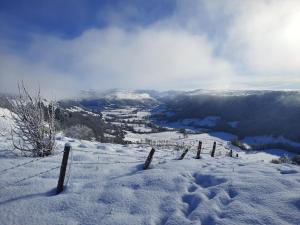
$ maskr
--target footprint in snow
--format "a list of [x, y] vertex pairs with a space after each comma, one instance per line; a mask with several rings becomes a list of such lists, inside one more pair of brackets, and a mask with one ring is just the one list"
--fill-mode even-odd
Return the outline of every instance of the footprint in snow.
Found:
[[299, 172], [297, 170], [289, 169], [287, 170], [281, 170], [280, 173], [283, 174], [294, 174]]
[[214, 198], [217, 194], [217, 191], [213, 190], [210, 190], [209, 194], [207, 194], [208, 199], [210, 199], [210, 200]]
[[185, 210], [184, 211], [185, 216], [187, 217], [198, 207], [202, 200], [198, 195], [194, 194], [187, 194], [182, 197], [182, 201], [188, 205], [188, 208]]
[[228, 191], [228, 194], [231, 199], [237, 196], [238, 194], [238, 193], [234, 188], [230, 187]]
[[219, 185], [220, 184], [227, 182], [227, 179], [223, 178], [221, 178], [209, 175], [204, 175], [195, 173], [194, 175], [193, 175], [195, 179], [195, 183], [201, 186], [201, 187], [206, 188]]
[[188, 188], [188, 192], [195, 192], [196, 191], [198, 187], [196, 185], [192, 185]]

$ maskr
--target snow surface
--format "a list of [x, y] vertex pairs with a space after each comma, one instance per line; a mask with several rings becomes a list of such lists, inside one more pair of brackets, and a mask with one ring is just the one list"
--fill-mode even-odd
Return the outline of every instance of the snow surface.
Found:
[[[143, 170], [143, 164], [151, 148], [150, 146], [133, 144], [127, 146], [75, 140], [58, 135], [55, 155], [44, 158], [27, 158], [14, 155], [9, 149], [10, 141], [8, 134], [0, 135], [0, 225], [45, 225], [67, 224], [74, 225], [110, 224], [123, 225], [213, 225], [266, 224], [291, 225], [299, 224], [300, 218], [300, 166], [285, 164], [271, 164], [269, 160], [286, 153], [281, 150], [273, 150], [257, 153], [248, 154], [230, 145], [228, 141], [233, 137], [226, 133], [194, 134], [185, 139], [175, 132], [164, 132], [153, 134], [128, 134], [127, 138], [138, 140], [145, 138], [160, 140], [180, 141], [193, 143], [191, 149], [183, 160], [177, 160], [183, 149], [178, 151], [166, 146], [158, 147], [149, 170]], [[69, 165], [66, 176], [66, 188], [60, 195], [55, 194], [62, 157], [62, 151], [65, 143], [71, 144], [72, 148], [69, 159]], [[195, 159], [197, 144], [198, 139], [203, 141], [202, 159]], [[209, 157], [213, 141], [217, 141], [216, 158]], [[225, 155], [230, 149], [239, 154], [239, 158], [230, 158]], [[6, 119], [7, 125], [11, 123], [10, 119]]]
[[242, 141], [242, 142], [252, 146], [270, 144], [284, 144], [289, 145], [295, 147], [300, 147], [300, 143], [292, 141], [281, 136], [276, 138], [272, 136], [253, 136], [251, 137], [245, 137]]
[[131, 141], [134, 142], [140, 141], [145, 139], [160, 140], [165, 140], [174, 141], [172, 142], [180, 141], [193, 142], [202, 140], [203, 141], [214, 142], [212, 141], [223, 142], [227, 142], [236, 138], [237, 137], [228, 133], [220, 132], [203, 133], [197, 134], [188, 134], [188, 138], [183, 138], [183, 134], [180, 133], [176, 131], [166, 131], [164, 132], [153, 133], [147, 134], [140, 134], [128, 132], [125, 136], [125, 140]]
[[[299, 167], [292, 165], [277, 165], [266, 162], [219, 156], [215, 158], [205, 155], [199, 161], [191, 157], [195, 154], [188, 154], [186, 159], [180, 161], [176, 159], [180, 153], [162, 149], [155, 153], [151, 169], [143, 171], [142, 166], [150, 149], [145, 147], [105, 144], [83, 141], [72, 140], [73, 158], [68, 186], [62, 194], [54, 195], [60, 168], [16, 184], [6, 185], [18, 180], [60, 165], [62, 155], [58, 153], [54, 156], [36, 161], [30, 164], [7, 171], [2, 171], [32, 159], [10, 156], [5, 151], [1, 151], [0, 176], [1, 193], [0, 202], [0, 223], [4, 225], [9, 224], [118, 224], [122, 225], [149, 224], [203, 224], [207, 225], [216, 224], [298, 224], [300, 220], [300, 190]], [[57, 150], [61, 151], [64, 143], [71, 139], [63, 138], [59, 142]]]
[[10, 131], [10, 130], [12, 123], [12, 117], [11, 113], [8, 109], [2, 108], [0, 108], [0, 135], [5, 136], [3, 135], [7, 135]]
[[[128, 126], [133, 128], [135, 132], [139, 132], [148, 133], [152, 132], [152, 128], [146, 124], [150, 121], [146, 118], [150, 115], [150, 111], [143, 110], [133, 107], [123, 107], [125, 108], [111, 109], [107, 108], [101, 112], [105, 121], [106, 121], [110, 120], [110, 123], [121, 127], [124, 125]], [[115, 122], [111, 122], [112, 118]]]
[[[216, 126], [218, 121], [220, 120], [220, 117], [216, 116], [208, 116], [201, 119], [189, 118], [181, 120], [175, 121], [177, 122], [160, 121], [156, 121], [156, 124], [158, 124], [161, 126], [166, 128], [177, 129], [183, 128], [193, 130], [193, 131], [198, 130], [204, 130], [198, 127], [207, 128], [212, 128]], [[166, 111], [162, 114], [164, 114], [164, 116], [171, 116], [175, 113]]]

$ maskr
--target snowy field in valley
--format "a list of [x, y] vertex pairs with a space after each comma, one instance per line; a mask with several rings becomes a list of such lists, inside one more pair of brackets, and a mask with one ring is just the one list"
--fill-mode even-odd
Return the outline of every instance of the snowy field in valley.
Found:
[[[142, 170], [151, 146], [132, 144], [127, 146], [70, 139], [61, 135], [57, 135], [57, 145], [54, 155], [46, 158], [33, 158], [16, 156], [12, 153], [10, 144], [11, 139], [8, 128], [11, 124], [9, 111], [1, 109], [0, 124], [2, 132], [0, 136], [0, 225], [17, 225], [70, 224], [83, 225], [102, 224], [137, 225], [141, 224], [150, 225], [167, 225], [264, 224], [292, 225], [299, 224], [300, 218], [300, 167], [288, 164], [273, 164], [269, 161], [286, 153], [285, 151], [276, 149], [259, 152], [246, 153], [231, 145], [229, 141], [234, 137], [225, 133], [195, 134], [183, 139], [182, 134], [172, 131], [148, 134], [139, 134], [127, 133], [126, 139], [141, 142], [147, 139], [160, 144], [166, 140], [170, 141], [157, 148], [149, 170]], [[62, 157], [62, 153], [65, 143], [70, 143], [72, 147], [67, 168], [65, 190], [56, 196], [56, 189]], [[184, 160], [177, 160], [184, 149], [177, 150], [166, 145], [183, 142], [191, 147]], [[203, 143], [202, 159], [195, 159], [197, 146], [200, 139]], [[210, 153], [214, 140], [217, 144], [216, 157], [212, 158]], [[225, 155], [230, 149], [239, 154], [238, 158], [231, 158]]]
[[124, 108], [113, 109], [107, 108], [101, 112], [103, 116], [103, 119], [108, 122], [109, 121], [113, 124], [119, 126], [125, 125], [129, 127], [132, 127], [135, 132], [148, 133], [149, 133], [153, 130], [146, 124], [151, 122], [148, 119], [149, 115], [150, 117], [150, 112], [146, 110], [136, 108], [132, 107], [122, 107]]

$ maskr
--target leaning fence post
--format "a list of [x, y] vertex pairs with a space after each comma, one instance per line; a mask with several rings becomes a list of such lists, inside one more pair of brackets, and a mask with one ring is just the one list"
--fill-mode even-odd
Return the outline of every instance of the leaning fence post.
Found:
[[153, 156], [155, 152], [155, 150], [156, 149], [152, 148], [145, 162], [144, 166], [144, 170], [148, 169], [148, 167], [149, 167], [152, 160]]
[[64, 148], [64, 152], [61, 165], [59, 179], [58, 181], [56, 193], [58, 194], [63, 191], [64, 187], [64, 182], [66, 171], [68, 160], [69, 154], [71, 147], [69, 143], [66, 143]]
[[213, 143], [213, 148], [211, 153], [211, 157], [214, 157], [216, 148], [216, 142]]
[[187, 148], [182, 154], [179, 159], [180, 160], [182, 160], [185, 156], [187, 153], [189, 149]]
[[202, 146], [202, 142], [200, 140], [199, 142], [197, 152], [196, 159], [200, 159], [201, 150]]

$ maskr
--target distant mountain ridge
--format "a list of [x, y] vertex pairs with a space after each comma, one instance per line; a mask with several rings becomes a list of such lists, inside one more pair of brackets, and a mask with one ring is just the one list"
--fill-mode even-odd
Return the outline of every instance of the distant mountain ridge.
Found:
[[[150, 119], [159, 125], [166, 124], [174, 124], [178, 127], [192, 127], [205, 130], [229, 132], [236, 135], [241, 139], [251, 136], [264, 136], [283, 137], [293, 141], [300, 142], [300, 91], [242, 90], [232, 90], [214, 91], [210, 90], [176, 91], [136, 90], [132, 91], [115, 89], [104, 92], [98, 92], [91, 90], [85, 91], [76, 99], [59, 101], [59, 106], [63, 109], [69, 111], [77, 107], [83, 108], [83, 111], [99, 113], [107, 109], [130, 108], [136, 108], [146, 110], [151, 112]], [[8, 108], [7, 96], [0, 96], [0, 107]], [[218, 118], [212, 123], [210, 118]]]

